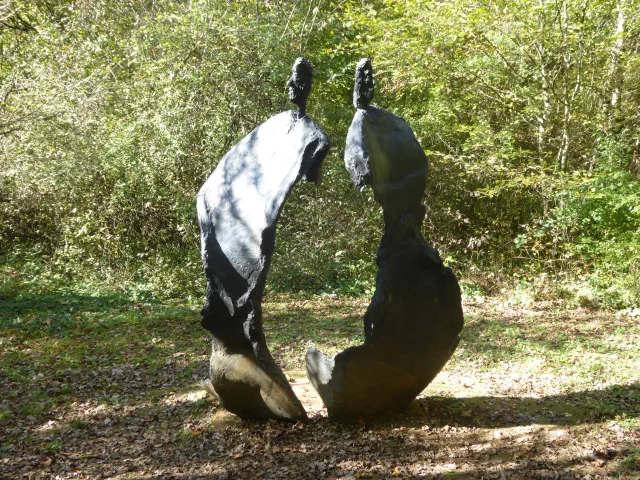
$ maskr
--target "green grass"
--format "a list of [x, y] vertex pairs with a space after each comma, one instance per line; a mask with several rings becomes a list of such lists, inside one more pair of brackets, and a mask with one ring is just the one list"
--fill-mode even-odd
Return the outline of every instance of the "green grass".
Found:
[[[213, 429], [216, 405], [199, 393], [198, 381], [207, 373], [211, 336], [199, 326], [199, 305], [179, 300], [163, 302], [137, 292], [119, 292], [103, 287], [93, 289], [21, 283], [6, 279], [0, 303], [0, 428], [8, 431], [0, 441], [0, 457], [21, 458], [34, 452], [45, 458], [58, 457], [67, 451], [82, 452], [82, 445], [104, 436], [111, 449], [129, 448], [122, 438], [153, 445], [170, 444], [182, 455], [190, 456], [201, 443], [202, 436], [216, 439]], [[640, 326], [637, 321], [604, 311], [569, 308], [560, 302], [527, 308], [496, 299], [465, 303], [465, 326], [457, 353], [419, 399], [426, 424], [433, 429], [474, 429], [479, 431], [510, 430], [535, 426], [571, 429], [578, 442], [599, 453], [599, 437], [616, 446], [611, 465], [609, 473], [623, 476], [638, 470], [639, 451], [628, 446], [640, 430]], [[363, 341], [362, 318], [370, 299], [356, 297], [275, 295], [264, 298], [264, 331], [273, 356], [289, 376], [304, 376], [304, 354], [311, 344], [330, 355]], [[508, 447], [521, 450], [524, 457], [548, 447], [546, 437], [533, 437]], [[401, 448], [394, 436], [388, 449]], [[206, 446], [202, 455], [219, 447]]]
[[94, 375], [100, 377], [109, 372], [114, 381], [100, 381], [104, 397], [108, 399], [120, 390], [117, 378], [123, 377], [130, 383], [129, 372], [138, 369], [144, 376], [155, 375], [165, 367], [168, 358], [175, 358], [185, 365], [181, 373], [186, 376], [193, 372], [192, 363], [198, 363], [206, 352], [206, 332], [200, 328], [197, 313], [186, 305], [161, 303], [150, 298], [141, 300], [133, 295], [111, 291], [99, 291], [89, 294], [77, 294], [54, 289], [33, 293], [33, 288], [23, 289], [13, 287], [11, 296], [5, 296], [0, 303], [0, 328], [2, 332], [2, 381], [15, 388], [8, 394], [19, 403], [18, 414], [25, 416], [43, 416], [53, 407], [72, 402], [83, 396], [82, 386]]
[[[12, 411], [24, 416], [44, 416], [48, 411], [84, 397], [83, 382], [98, 383], [100, 393], [106, 402], [119, 403], [130, 401], [128, 392], [137, 377], [147, 378], [149, 396], [156, 388], [161, 396], [168, 371], [183, 384], [204, 376], [209, 350], [208, 333], [199, 326], [198, 306], [179, 302], [160, 302], [151, 297], [105, 289], [80, 294], [64, 289], [24, 287], [14, 283], [0, 303], [1, 344], [3, 349], [1, 379], [15, 388], [7, 394], [18, 401]], [[495, 304], [466, 307], [466, 323], [459, 349], [447, 368], [483, 372], [495, 372], [505, 368], [514, 373], [534, 368], [536, 373], [554, 376], [554, 388], [588, 389], [595, 384], [605, 386], [628, 383], [636, 379], [640, 368], [639, 339], [640, 327], [628, 319], [603, 312], [567, 310], [559, 307], [529, 312]], [[305, 350], [312, 344], [330, 355], [363, 341], [362, 318], [368, 299], [332, 296], [307, 297], [283, 296], [266, 297], [264, 329], [273, 355], [287, 371], [303, 375]], [[610, 416], [616, 413], [616, 403], [609, 404], [599, 406]], [[5, 405], [0, 411], [0, 418], [5, 418], [10, 412]]]
[[636, 448], [628, 452], [624, 459], [620, 462], [621, 470], [626, 473], [637, 473], [640, 477], [640, 448]]

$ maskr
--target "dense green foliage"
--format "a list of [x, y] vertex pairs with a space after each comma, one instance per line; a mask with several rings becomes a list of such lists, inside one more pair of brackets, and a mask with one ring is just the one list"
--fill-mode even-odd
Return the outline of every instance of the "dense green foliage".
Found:
[[119, 283], [132, 281], [167, 295], [202, 295], [203, 287], [194, 201], [197, 190], [226, 151], [258, 124], [287, 107], [285, 84], [294, 58], [303, 53], [314, 63], [314, 86], [307, 111], [328, 133], [333, 143], [321, 186], [299, 185], [284, 209], [270, 281], [271, 288], [282, 290], [319, 289], [361, 293], [372, 288], [375, 252], [382, 228], [379, 209], [368, 191], [355, 191], [342, 165], [341, 150], [352, 115], [351, 92], [355, 62], [362, 56], [372, 56], [377, 79], [376, 103], [407, 118], [431, 160], [425, 235], [457, 271], [485, 277], [487, 272], [517, 274], [525, 284], [538, 282], [546, 290], [555, 285], [590, 300], [618, 307], [637, 305], [640, 294], [640, 48], [637, 0], [446, 2], [427, 0], [313, 0], [306, 2], [287, 0], [130, 0], [119, 2], [60, 0], [8, 0], [0, 9], [0, 250], [4, 259], [38, 275], [70, 279], [97, 275]]

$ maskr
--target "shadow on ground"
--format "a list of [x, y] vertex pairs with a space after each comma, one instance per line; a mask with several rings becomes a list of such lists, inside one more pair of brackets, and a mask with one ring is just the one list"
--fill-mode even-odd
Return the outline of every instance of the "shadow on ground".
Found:
[[[0, 372], [0, 478], [231, 479], [266, 478], [281, 479], [514, 478], [633, 478], [640, 469], [640, 434], [637, 428], [640, 411], [640, 383], [633, 381], [596, 389], [582, 389], [559, 395], [450, 397], [425, 395], [410, 412], [382, 420], [345, 425], [329, 422], [324, 411], [314, 412], [308, 425], [263, 421], [238, 422], [225, 427], [216, 424], [217, 404], [198, 389], [197, 381], [205, 374], [210, 345], [207, 333], [199, 327], [196, 310], [123, 296], [59, 294], [19, 295], [0, 301], [0, 318], [3, 368]], [[307, 335], [313, 333], [320, 349], [339, 348], [361, 330], [361, 318], [367, 301], [324, 298], [313, 300], [269, 299], [265, 305], [267, 336], [290, 348], [289, 357], [303, 359]], [[466, 350], [498, 355], [483, 347], [493, 333], [477, 312], [467, 324]], [[499, 325], [513, 329], [506, 339], [516, 347], [523, 337], [535, 341], [545, 333], [519, 318], [504, 318]], [[451, 368], [468, 368], [464, 375], [483, 377], [482, 366], [465, 362], [463, 355], [453, 358]], [[576, 356], [558, 357], [558, 365], [568, 365]], [[602, 340], [618, 346], [618, 339], [601, 336]], [[619, 367], [631, 368], [629, 361]]]
[[598, 401], [617, 402], [617, 417], [636, 418], [640, 411], [628, 401], [640, 392], [640, 384], [615, 386], [601, 391], [586, 391], [534, 399], [528, 398], [474, 397], [466, 398], [426, 397], [419, 400], [420, 409], [369, 423], [340, 424], [329, 421], [323, 412], [313, 415], [308, 425], [268, 421], [239, 421], [220, 428], [215, 425], [216, 402], [194, 386], [181, 390], [168, 389], [156, 396], [145, 395], [137, 402], [108, 405], [89, 401], [60, 419], [43, 420], [27, 426], [30, 435], [16, 438], [2, 460], [12, 471], [30, 478], [45, 478], [49, 475], [71, 478], [73, 472], [81, 472], [80, 478], [201, 478], [206, 479], [261, 478], [359, 478], [382, 479], [405, 478], [575, 478], [578, 472], [606, 477], [618, 472], [625, 478], [624, 462], [635, 455], [633, 447], [640, 439], [639, 433], [601, 427], [592, 431], [585, 425], [614, 418], [597, 407]]
[[564, 426], [606, 421], [622, 417], [630, 419], [640, 417], [640, 383], [625, 385], [614, 385], [601, 390], [590, 390], [538, 398], [526, 397], [464, 397], [460, 398], [429, 396], [420, 399], [419, 402], [424, 411], [426, 423], [433, 426], [458, 426], [492, 428], [499, 428], [537, 424], [541, 425], [550, 424]]

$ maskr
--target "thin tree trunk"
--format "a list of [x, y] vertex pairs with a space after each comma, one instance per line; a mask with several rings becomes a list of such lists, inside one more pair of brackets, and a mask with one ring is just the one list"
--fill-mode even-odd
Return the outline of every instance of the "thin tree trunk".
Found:
[[615, 38], [611, 51], [611, 60], [609, 72], [609, 79], [611, 87], [611, 96], [608, 111], [608, 126], [610, 132], [615, 129], [616, 121], [616, 114], [619, 109], [623, 78], [621, 64], [621, 56], [624, 46], [625, 24], [626, 19], [625, 12], [625, 0], [618, 0], [618, 16], [616, 25]]
[[540, 161], [544, 160], [546, 149], [546, 141], [548, 120], [551, 107], [549, 96], [549, 88], [548, 73], [546, 69], [546, 49], [543, 42], [544, 36], [544, 0], [539, 0], [540, 9], [539, 22], [539, 34], [541, 39], [540, 43], [535, 46], [538, 54], [540, 68], [542, 93], [542, 99], [543, 103], [541, 115], [537, 115], [538, 127], [538, 132], [537, 136], [538, 144], [538, 150]]
[[568, 44], [568, 0], [563, 0], [561, 10], [561, 27], [563, 38], [563, 42], [564, 52], [562, 57], [564, 65], [564, 82], [562, 102], [563, 104], [563, 116], [561, 142], [558, 152], [558, 158], [560, 170], [565, 171], [569, 147], [569, 137], [568, 133], [569, 125], [569, 119], [571, 112], [569, 94], [569, 74], [571, 67], [571, 51]]

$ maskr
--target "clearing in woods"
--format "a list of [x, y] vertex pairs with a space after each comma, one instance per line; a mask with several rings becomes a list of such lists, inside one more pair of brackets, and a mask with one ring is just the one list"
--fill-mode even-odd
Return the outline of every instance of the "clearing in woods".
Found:
[[[535, 307], [501, 299], [466, 298], [464, 305], [466, 322], [459, 348], [447, 366], [405, 414], [374, 422], [343, 425], [330, 422], [321, 404], [309, 405], [309, 425], [262, 421], [240, 421], [220, 411], [216, 402], [197, 386], [206, 373], [210, 347], [208, 333], [199, 326], [198, 306], [157, 301], [144, 296], [106, 291], [83, 293], [59, 290], [28, 291], [20, 286], [4, 291], [0, 303], [0, 478], [105, 478], [124, 479], [163, 478], [307, 478], [311, 479], [462, 478], [636, 478], [640, 476], [640, 332], [639, 319], [540, 301]], [[272, 355], [297, 385], [304, 377], [304, 353], [311, 343], [329, 354], [362, 341], [362, 318], [369, 299], [332, 296], [312, 297], [272, 296], [264, 299], [265, 331]]]

